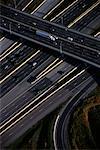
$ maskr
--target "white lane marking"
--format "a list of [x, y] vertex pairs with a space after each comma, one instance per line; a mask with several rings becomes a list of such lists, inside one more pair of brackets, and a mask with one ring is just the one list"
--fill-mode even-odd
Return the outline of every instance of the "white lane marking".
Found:
[[88, 9], [78, 17], [72, 22], [68, 25], [68, 28], [72, 27], [73, 25], [86, 15], [91, 11], [93, 10], [91, 9], [94, 9], [100, 2], [100, 0], [98, 1], [94, 4]]
[[43, 109], [39, 109], [38, 112], [44, 111], [43, 110]]
[[31, 118], [30, 116], [30, 120], [33, 119], [33, 115]]
[[57, 4], [54, 8], [49, 11], [43, 18], [44, 19], [54, 11], [60, 4], [64, 2], [64, 0], [61, 1], [61, 2]]
[[0, 40], [1, 43], [5, 38], [6, 37], [2, 37]]
[[56, 67], [62, 63], [64, 61], [62, 60], [60, 61], [56, 64], [50, 68], [50, 69], [45, 72], [34, 81], [30, 84], [33, 84], [43, 77], [44, 76], [51, 71]]
[[49, 21], [52, 21], [58, 17], [68, 9], [75, 4], [78, 0], [77, 0], [72, 3], [70, 4], [72, 5], [70, 5], [58, 14], [53, 18]]
[[[19, 42], [15, 42], [13, 45], [10, 46], [7, 50], [5, 50], [5, 52], [3, 52], [3, 54], [0, 57], [3, 57], [0, 59], [1, 62], [4, 58], [7, 57], [9, 54], [12, 53], [13, 51], [22, 45], [22, 43], [18, 44], [15, 48], [14, 46]], [[6, 56], [5, 53], [7, 53]], [[13, 47], [14, 47], [14, 48]], [[9, 51], [9, 52], [8, 52]], [[7, 52], [8, 52], [8, 53]]]
[[[12, 100], [10, 103], [0, 110], [0, 111], [4, 111], [2, 110], [7, 111], [3, 109], [5, 109], [10, 105], [14, 105], [14, 104], [15, 100], [19, 98], [19, 97], [23, 96], [23, 98], [27, 98], [24, 96], [24, 92], [25, 94], [29, 89], [33, 88], [31, 86], [30, 88], [26, 90], [17, 97], [16, 97], [13, 102]], [[50, 69], [48, 68], [52, 66], [50, 64], [47, 68], [48, 69], [44, 69], [46, 70]], [[43, 74], [45, 72], [42, 71], [39, 75], [40, 77], [41, 73]], [[56, 59], [56, 60], [60, 60], [58, 59], [60, 58]], [[54, 62], [56, 62], [55, 60]], [[53, 64], [53, 63], [52, 62], [52, 64]], [[12, 90], [13, 90], [13, 89], [12, 88]], [[10, 90], [10, 92], [11, 92], [11, 91]]]
[[55, 150], [57, 150], [56, 137], [56, 130], [57, 126], [60, 116], [61, 115], [58, 115], [55, 122], [54, 126], [53, 135], [54, 146]]
[[9, 136], [13, 135], [12, 131], [8, 136]]
[[31, 0], [22, 10], [23, 11], [35, 0]]
[[35, 13], [47, 0], [44, 0], [36, 9], [31, 12], [31, 14]]
[[69, 74], [67, 74], [58, 81], [58, 83], [62, 81], [62, 80], [68, 76], [78, 68], [79, 67], [76, 67], [69, 72], [67, 73]]
[[96, 37], [99, 35], [100, 35], [100, 32], [97, 33], [93, 36]]
[[9, 114], [10, 113], [7, 113], [3, 116], [7, 117]]
[[45, 71], [46, 71], [60, 59], [58, 57], [56, 60], [51, 63], [48, 67], [45, 67], [47, 68], [43, 70], [36, 78], [40, 77]]

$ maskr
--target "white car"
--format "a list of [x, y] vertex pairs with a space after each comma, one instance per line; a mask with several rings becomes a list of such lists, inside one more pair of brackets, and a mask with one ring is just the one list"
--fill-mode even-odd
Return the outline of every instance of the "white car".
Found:
[[51, 36], [49, 36], [52, 41], [56, 41], [54, 40], [58, 39], [58, 37], [50, 35]]
[[71, 41], [73, 41], [73, 38], [71, 37], [66, 38]]

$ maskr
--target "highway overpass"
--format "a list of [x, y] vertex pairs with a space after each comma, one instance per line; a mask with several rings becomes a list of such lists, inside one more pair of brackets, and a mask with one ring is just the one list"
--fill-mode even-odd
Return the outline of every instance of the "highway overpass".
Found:
[[18, 36], [23, 39], [33, 42], [53, 50], [61, 53], [62, 54], [72, 57], [92, 65], [98, 68], [100, 68], [100, 40], [83, 34], [67, 28], [41, 19], [12, 8], [2, 5], [0, 5], [1, 12], [1, 16], [0, 20], [1, 24], [0, 29], [14, 35]]

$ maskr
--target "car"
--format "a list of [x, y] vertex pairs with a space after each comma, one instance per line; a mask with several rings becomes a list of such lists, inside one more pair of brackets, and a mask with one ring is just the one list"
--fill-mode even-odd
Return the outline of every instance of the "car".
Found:
[[73, 41], [73, 38], [71, 37], [67, 37], [68, 40]]
[[35, 67], [37, 64], [37, 62], [33, 62], [32, 66]]

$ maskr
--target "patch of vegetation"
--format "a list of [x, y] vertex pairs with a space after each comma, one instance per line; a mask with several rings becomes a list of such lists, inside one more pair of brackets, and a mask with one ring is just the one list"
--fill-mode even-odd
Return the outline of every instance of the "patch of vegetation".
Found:
[[100, 132], [99, 134], [100, 128], [100, 105], [98, 105], [96, 106], [91, 108], [88, 113], [88, 118], [90, 126], [91, 131], [96, 145], [99, 150], [100, 148]]
[[89, 96], [84, 102], [81, 106], [77, 107], [71, 117], [69, 125], [69, 138], [70, 144], [72, 149], [85, 149], [89, 150], [92, 149], [96, 149], [100, 148], [100, 146], [98, 140], [99, 139], [100, 139], [98, 132], [100, 131], [100, 87], [97, 87]]

